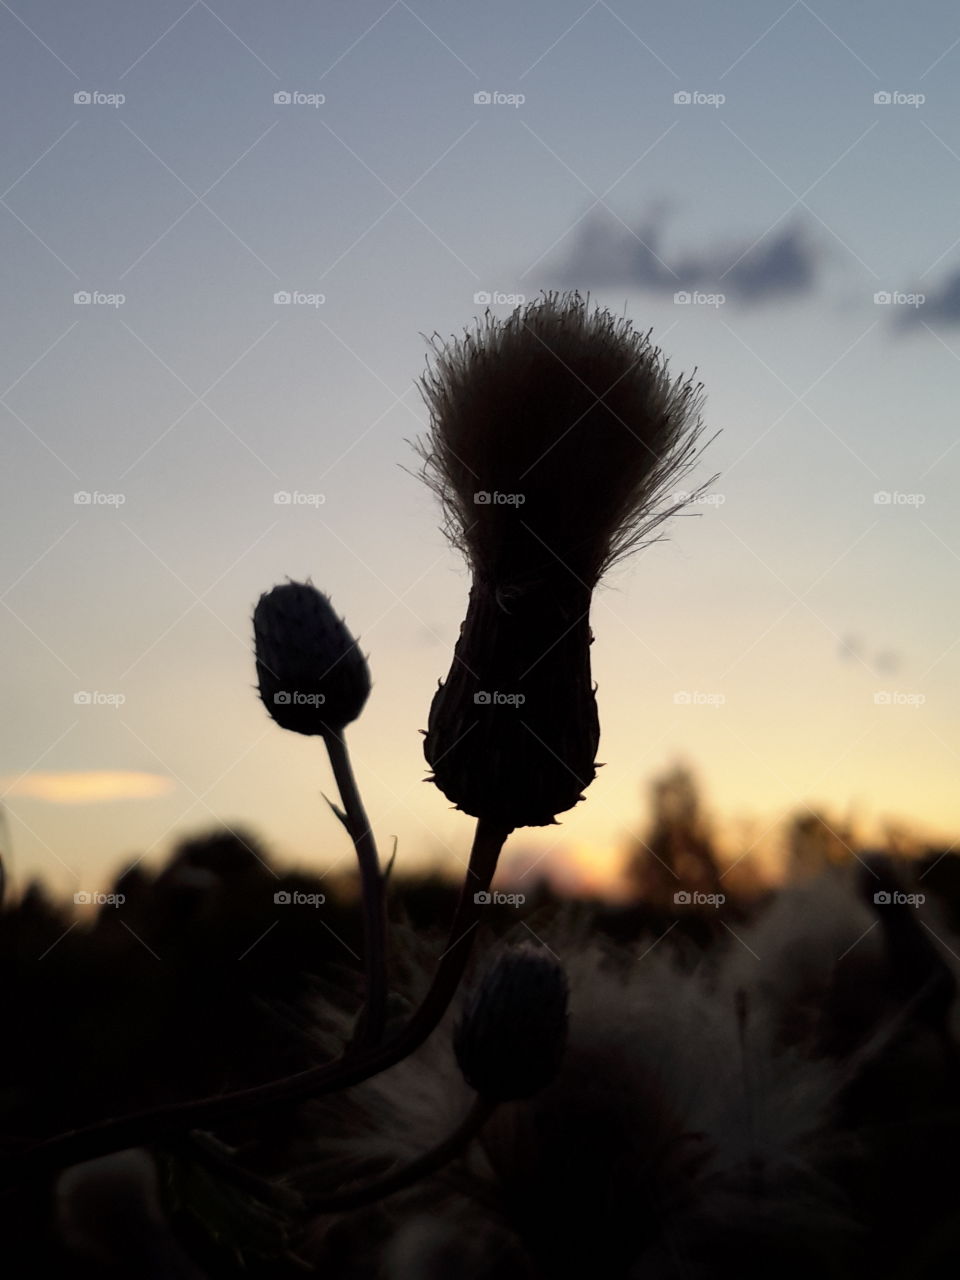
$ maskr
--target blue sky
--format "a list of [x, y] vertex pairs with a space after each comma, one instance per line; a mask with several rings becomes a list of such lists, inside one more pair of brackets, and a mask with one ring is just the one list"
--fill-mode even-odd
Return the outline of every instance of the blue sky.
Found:
[[258, 594], [286, 576], [313, 576], [363, 638], [376, 687], [351, 740], [374, 824], [410, 860], [462, 857], [471, 825], [425, 782], [419, 732], [456, 637], [469, 580], [440, 535], [430, 494], [404, 470], [425, 417], [415, 387], [431, 332], [456, 333], [484, 307], [474, 299], [574, 285], [656, 334], [677, 372], [699, 369], [713, 442], [695, 478], [719, 474], [709, 502], [613, 575], [596, 598], [594, 656], [607, 768], [561, 828], [515, 837], [534, 857], [551, 847], [605, 878], [643, 815], [645, 780], [679, 756], [697, 766], [718, 817], [753, 816], [760, 843], [784, 814], [804, 804], [857, 813], [867, 826], [901, 816], [936, 834], [960, 829], [956, 800], [959, 642], [956, 389], [960, 356], [960, 19], [947, 4], [624, 5], [234, 4], [1, 5], [3, 137], [0, 188], [2, 463], [0, 763], [16, 870], [75, 888], [208, 822], [244, 823], [264, 833], [279, 856], [317, 865], [347, 853], [318, 793], [331, 785], [320, 751], [270, 724], [253, 692], [249, 616]]

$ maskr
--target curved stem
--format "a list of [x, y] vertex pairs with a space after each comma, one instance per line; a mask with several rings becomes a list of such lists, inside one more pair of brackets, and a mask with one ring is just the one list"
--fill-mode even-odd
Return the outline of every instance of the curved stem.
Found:
[[371, 1182], [310, 1201], [308, 1206], [311, 1211], [322, 1214], [335, 1213], [354, 1209], [380, 1200], [412, 1185], [420, 1179], [438, 1171], [464, 1150], [490, 1117], [497, 1104], [478, 1096], [457, 1128], [436, 1146], [411, 1161]]
[[512, 829], [482, 818], [477, 823], [470, 861], [448, 938], [449, 945], [442, 954], [427, 994], [408, 1022], [395, 1035], [378, 1045], [348, 1053], [341, 1059], [256, 1086], [188, 1102], [165, 1105], [99, 1122], [49, 1139], [18, 1153], [15, 1173], [20, 1180], [113, 1151], [153, 1143], [187, 1129], [209, 1129], [236, 1116], [349, 1088], [397, 1064], [420, 1046], [434, 1030], [454, 997], [469, 956], [479, 918], [478, 896], [488, 890], [503, 846]]
[[386, 1017], [387, 988], [386, 971], [386, 921], [384, 888], [375, 841], [356, 782], [344, 737], [331, 731], [324, 734], [324, 740], [343, 807], [342, 818], [356, 850], [361, 881], [364, 927], [366, 981], [366, 1002], [351, 1050], [377, 1044], [382, 1038]]

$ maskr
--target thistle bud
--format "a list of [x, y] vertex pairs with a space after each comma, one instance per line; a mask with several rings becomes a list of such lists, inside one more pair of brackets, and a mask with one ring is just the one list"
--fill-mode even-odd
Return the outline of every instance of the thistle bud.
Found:
[[353, 636], [335, 613], [328, 597], [308, 583], [286, 582], [261, 595], [253, 616], [259, 694], [270, 715], [281, 727], [306, 735], [340, 734], [345, 726], [357, 718], [365, 705], [371, 686], [368, 665]]
[[529, 591], [503, 605], [487, 585], [475, 582], [448, 678], [436, 691], [429, 714], [424, 753], [433, 770], [432, 781], [464, 812], [510, 828], [554, 823], [556, 814], [574, 806], [594, 777], [600, 727], [590, 668], [589, 593], [564, 583], [562, 589]]
[[486, 970], [463, 1009], [453, 1036], [456, 1058], [467, 1082], [485, 1099], [500, 1102], [529, 1097], [547, 1085], [557, 1074], [566, 1043], [568, 987], [566, 976], [560, 964], [547, 950], [525, 943], [500, 952]]

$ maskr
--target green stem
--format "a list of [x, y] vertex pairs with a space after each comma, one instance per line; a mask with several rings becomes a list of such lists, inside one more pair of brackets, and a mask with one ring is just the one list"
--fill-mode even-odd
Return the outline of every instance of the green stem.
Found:
[[386, 1018], [387, 994], [386, 965], [386, 921], [384, 888], [376, 845], [354, 775], [348, 751], [343, 736], [329, 731], [323, 736], [342, 803], [344, 823], [354, 844], [360, 872], [364, 925], [366, 983], [366, 1002], [351, 1050], [375, 1045], [382, 1039]]

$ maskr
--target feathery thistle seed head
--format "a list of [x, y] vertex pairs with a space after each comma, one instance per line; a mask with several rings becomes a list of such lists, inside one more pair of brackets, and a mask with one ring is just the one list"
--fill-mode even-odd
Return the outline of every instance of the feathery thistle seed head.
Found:
[[467, 1082], [484, 1098], [498, 1102], [530, 1097], [551, 1082], [558, 1071], [566, 1043], [568, 991], [567, 977], [560, 963], [544, 948], [525, 943], [501, 951], [487, 968], [464, 1007], [454, 1033], [454, 1048], [459, 1066]]
[[306, 735], [338, 734], [362, 712], [371, 688], [368, 665], [354, 637], [333, 609], [330, 600], [310, 583], [286, 582], [261, 596], [254, 613], [256, 664], [260, 697], [271, 716], [281, 727]]
[[462, 811], [510, 826], [545, 825], [576, 803], [594, 777], [599, 727], [589, 662], [591, 593], [605, 569], [646, 540], [657, 524], [690, 500], [674, 490], [697, 457], [703, 389], [686, 378], [671, 378], [661, 352], [627, 320], [589, 306], [579, 294], [547, 294], [503, 320], [487, 315], [471, 333], [445, 347], [434, 343], [435, 360], [420, 384], [431, 417], [428, 436], [417, 443], [424, 478], [441, 500], [447, 536], [464, 554], [473, 572], [473, 589], [449, 676], [434, 696], [423, 749], [437, 785]]
[[426, 481], [440, 497], [449, 537], [464, 553], [475, 573], [504, 593], [550, 578], [572, 578], [592, 589], [605, 569], [643, 542], [656, 525], [685, 503], [667, 495], [697, 458], [703, 387], [683, 377], [671, 378], [663, 353], [627, 319], [590, 306], [579, 294], [548, 293], [502, 320], [488, 313], [475, 330], [444, 346], [434, 339], [435, 360], [419, 383], [431, 417], [429, 435], [417, 444]]

